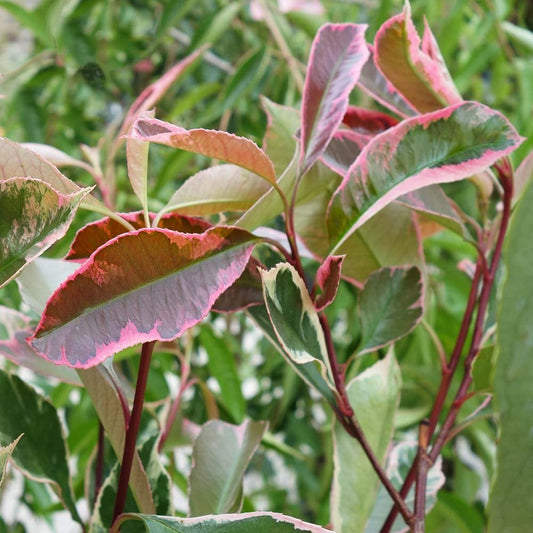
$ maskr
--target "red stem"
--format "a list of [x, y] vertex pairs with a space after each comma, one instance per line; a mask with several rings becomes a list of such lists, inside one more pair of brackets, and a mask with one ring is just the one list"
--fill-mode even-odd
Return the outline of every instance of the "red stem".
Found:
[[345, 386], [344, 376], [339, 367], [332, 340], [329, 324], [324, 313], [319, 313], [319, 319], [324, 333], [329, 361], [336, 389], [339, 395], [338, 404], [338, 408], [342, 415], [351, 418], [354, 414], [353, 410], [350, 405]]
[[147, 381], [153, 349], [155, 341], [143, 343], [133, 406], [130, 421], [127, 428], [119, 480], [112, 522], [123, 512], [126, 498], [131, 470], [136, 448], [136, 442], [142, 413]]
[[[478, 260], [467, 307], [456, 346], [450, 358], [449, 373], [443, 373], [443, 378], [430, 420], [430, 438], [432, 437], [462, 351], [475, 305], [475, 297], [482, 273], [483, 285], [478, 302], [478, 309], [470, 348], [464, 363], [464, 375], [451, 408], [446, 418], [429, 455], [430, 462], [434, 462], [447, 441], [460, 409], [468, 395], [468, 390], [472, 381], [471, 369], [474, 361], [480, 350], [485, 315], [502, 250], [504, 240], [510, 220], [513, 185], [512, 169], [509, 161], [505, 159], [495, 166], [504, 190], [503, 205], [503, 211], [497, 240], [489, 268], [484, 257]], [[408, 474], [400, 491], [400, 495], [405, 498], [414, 482], [419, 462], [415, 461]], [[393, 525], [399, 511], [395, 504], [389, 514], [382, 528], [380, 533], [388, 533]]]
[[426, 419], [421, 422], [419, 430], [419, 444], [417, 458], [418, 463], [414, 507], [415, 519], [413, 528], [415, 533], [424, 533], [425, 529], [426, 488], [427, 480], [427, 474], [431, 465], [427, 452], [427, 447], [429, 443], [429, 421]]
[[360, 426], [355, 414], [348, 418], [344, 417], [340, 410], [335, 409], [335, 413], [339, 421], [343, 426], [347, 433], [359, 442], [377, 475], [394, 502], [402, 516], [407, 524], [412, 525], [414, 521], [414, 516], [407, 506], [404, 500], [392, 484], [375, 455]]

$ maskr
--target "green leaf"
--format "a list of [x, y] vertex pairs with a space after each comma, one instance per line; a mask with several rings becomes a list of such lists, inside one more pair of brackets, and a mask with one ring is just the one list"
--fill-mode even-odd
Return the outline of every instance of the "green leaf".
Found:
[[317, 365], [315, 361], [301, 364], [297, 364], [289, 357], [279, 341], [274, 330], [265, 306], [255, 306], [247, 309], [247, 312], [261, 329], [272, 344], [280, 353], [302, 379], [321, 393], [324, 398], [332, 405], [337, 405], [336, 397], [334, 393], [334, 387], [329, 378], [325, 379], [322, 372], [323, 368], [321, 365]]
[[[150, 227], [150, 221], [148, 211], [147, 183], [149, 144], [150, 143], [129, 138], [126, 141], [127, 160], [128, 176], [133, 190], [140, 201], [145, 217], [145, 226]], [[139, 117], [146, 118], [153, 118], [155, 114], [155, 110], [143, 112]]]
[[[432, 511], [426, 519], [426, 523], [427, 531], [439, 533], [484, 533], [486, 530], [483, 514], [476, 506], [453, 493], [444, 491], [440, 491], [438, 495], [438, 499], [437, 503]], [[515, 529], [507, 527], [500, 532], [515, 531], [519, 533], [526, 530]]]
[[0, 286], [7, 284], [30, 262], [41, 254], [60, 238], [64, 236], [84, 195], [88, 193], [89, 189], [83, 189], [71, 194], [64, 194], [55, 190], [49, 185], [41, 180], [29, 178], [12, 178], [0, 183]]
[[[147, 436], [137, 448], [136, 454], [140, 457], [154, 496], [155, 513], [162, 515], [173, 515], [170, 499], [171, 483], [170, 477], [163, 467], [159, 458], [158, 449], [159, 436], [154, 434]], [[91, 533], [104, 533], [108, 532], [112, 522], [115, 501], [120, 470], [120, 463], [116, 462], [103, 484], [99, 493], [98, 498], [91, 517], [90, 529]], [[142, 531], [140, 524], [129, 524], [123, 528], [123, 533], [130, 533]], [[139, 509], [128, 491], [125, 508], [131, 511]]]
[[240, 211], [251, 207], [269, 188], [268, 184], [254, 173], [235, 165], [226, 164], [224, 165], [217, 165], [201, 171], [189, 178], [172, 196], [165, 207], [161, 210], [160, 214], [178, 210], [181, 214], [188, 215], [205, 216], [219, 213], [223, 211]]
[[11, 460], [26, 476], [37, 481], [50, 484], [64, 505], [69, 511], [73, 519], [82, 524], [75, 505], [67, 460], [68, 454], [61, 424], [56, 410], [47, 400], [16, 376], [0, 371], [0, 405], [4, 406], [0, 411], [0, 446], [9, 445], [22, 434], [24, 435], [12, 453]]
[[235, 361], [235, 354], [231, 352], [227, 340], [217, 337], [210, 327], [201, 327], [199, 338], [202, 347], [204, 347], [208, 355], [208, 365], [211, 376], [216, 379], [220, 387], [220, 400], [224, 407], [231, 415], [234, 421], [238, 423], [242, 422], [244, 418], [246, 406], [242, 391], [241, 383]]
[[319, 369], [325, 381], [333, 387], [325, 338], [319, 319], [318, 314], [310, 297], [304, 282], [293, 267], [287, 263], [281, 263], [269, 270], [261, 272], [263, 283], [263, 292], [268, 313], [277, 338], [289, 358], [297, 365], [312, 363]]
[[492, 489], [488, 511], [489, 521], [489, 531], [496, 533], [502, 531], [527, 531], [533, 522], [533, 508], [530, 504], [529, 495], [533, 493], [533, 433], [530, 429], [532, 417], [531, 386], [533, 379], [533, 268], [533, 248], [530, 243], [533, 230], [533, 212], [531, 208], [533, 200], [533, 182], [529, 183], [517, 207], [508, 233], [505, 257], [506, 279], [504, 283], [498, 322], [498, 354], [494, 382], [494, 393], [501, 426], [501, 434], [497, 449], [497, 473]]
[[[78, 374], [90, 397], [107, 436], [117, 457], [122, 458], [124, 447], [126, 424], [124, 408], [127, 408], [127, 401], [119, 396], [120, 389], [117, 378], [112, 371], [103, 364], [93, 368], [85, 370], [78, 370]], [[129, 484], [138, 507], [142, 512], [151, 513], [156, 512], [149, 482], [139, 457], [136, 452], [133, 461]]]
[[15, 2], [8, 0], [0, 0], [0, 8], [4, 9], [8, 12], [23, 26], [27, 28], [47, 47], [54, 47], [53, 39], [48, 30], [49, 30], [48, 26], [44, 24], [39, 12], [24, 9], [19, 2]]
[[240, 2], [232, 2], [217, 12], [216, 16], [207, 18], [208, 23], [204, 30], [196, 32], [190, 46], [193, 50], [205, 44], [213, 45], [228, 30], [241, 7]]
[[376, 272], [369, 277], [361, 294], [359, 301], [362, 337], [359, 354], [370, 352], [394, 342], [408, 333], [418, 324], [423, 314], [423, 284], [421, 272], [416, 266], [409, 268], [384, 268]]
[[190, 516], [199, 516], [211, 514], [220, 514], [239, 511], [242, 504], [242, 480], [247, 466], [260, 443], [262, 437], [268, 426], [268, 422], [259, 422], [247, 420], [238, 427], [219, 420], [212, 420], [203, 425], [200, 433], [193, 446], [193, 465], [189, 479], [189, 496]]
[[[334, 440], [334, 468], [331, 505], [331, 518], [336, 533], [357, 533], [363, 531], [372, 511], [379, 487], [378, 477], [359, 443], [345, 431], [339, 423], [335, 423], [333, 436]], [[394, 427], [394, 416], [399, 403], [400, 391], [400, 369], [391, 350], [385, 359], [378, 362], [351, 381], [347, 388], [348, 397], [364, 433], [379, 462], [383, 465]]]
[[[407, 474], [416, 457], [419, 445], [415, 442], [403, 442], [396, 445], [388, 455], [386, 471], [388, 477], [396, 489], [400, 489]], [[393, 505], [392, 499], [384, 487], [380, 485], [377, 498], [370, 517], [365, 529], [365, 533], [374, 533], [380, 530], [386, 519]], [[426, 488], [426, 514], [432, 509], [436, 502], [438, 490], [444, 485], [445, 478], [442, 472], [442, 460], [440, 457], [428, 472]], [[403, 517], [399, 516], [392, 527], [391, 532], [396, 533], [407, 530]], [[415, 488], [412, 488], [406, 498], [406, 502], [410, 509], [414, 507]]]
[[148, 533], [262, 533], [296, 533], [300, 532], [317, 533], [331, 533], [331, 530], [277, 513], [259, 512], [248, 513], [204, 516], [196, 518], [179, 518], [129, 514], [121, 515], [112, 528], [111, 533], [118, 533], [118, 529], [121, 525], [130, 520], [137, 520], [143, 522]]
[[32, 312], [40, 316], [44, 310], [47, 302], [57, 288], [71, 275], [81, 266], [77, 263], [60, 259], [39, 257], [29, 264], [21, 273], [16, 280], [22, 299]]
[[5, 446], [0, 446], [0, 488], [2, 486], [5, 476], [7, 469], [7, 465], [12, 454], [19, 441], [23, 435], [21, 433], [14, 441], [10, 443]]

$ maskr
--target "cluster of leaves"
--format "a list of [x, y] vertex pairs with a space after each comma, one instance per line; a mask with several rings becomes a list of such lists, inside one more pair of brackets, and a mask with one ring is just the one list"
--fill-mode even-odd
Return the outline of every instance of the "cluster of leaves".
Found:
[[[110, 80], [131, 58], [106, 56], [91, 64], [91, 47], [72, 64], [94, 65], [73, 75], [70, 44], [87, 24], [109, 30], [94, 37], [116, 51], [115, 39], [136, 42], [129, 23], [111, 32], [113, 16], [125, 20], [140, 8], [110, 3], [72, 3], [59, 10], [59, 23], [53, 35], [39, 28], [38, 17], [58, 17], [57, 2], [47, 2], [26, 16], [9, 2], [1, 3], [32, 26], [43, 52], [59, 43], [46, 86], [56, 103], [75, 95], [53, 133], [43, 131], [48, 117], [36, 117], [42, 134], [30, 136], [42, 144], [22, 145], [3, 139], [0, 145], [0, 280], [4, 286], [15, 278], [23, 302], [8, 292], [15, 305], [1, 308], [1, 353], [10, 361], [62, 381], [59, 386], [43, 378], [30, 378], [50, 397], [50, 401], [12, 373], [0, 372], [3, 403], [0, 424], [2, 463], [9, 458], [27, 475], [27, 490], [37, 494], [37, 482], [48, 482], [74, 520], [83, 524], [75, 503], [83, 492], [91, 508], [90, 531], [135, 529], [135, 519], [153, 531], [163, 526], [174, 531], [288, 530], [326, 531], [289, 515], [332, 526], [338, 532], [378, 531], [405, 480], [403, 518], [413, 526], [433, 504], [444, 479], [439, 462], [427, 473], [427, 487], [409, 493], [410, 465], [424, 457], [408, 434], [429, 414], [430, 459], [454, 454], [444, 443], [463, 429], [496, 480], [488, 513], [493, 531], [528, 523], [528, 507], [507, 498], [514, 462], [528, 456], [531, 444], [511, 413], [527, 418], [523, 390], [509, 383], [519, 375], [527, 389], [527, 259], [523, 253], [529, 225], [526, 207], [518, 210], [509, 245], [509, 272], [502, 303], [499, 368], [495, 382], [502, 433], [497, 470], [489, 448], [496, 435], [485, 398], [493, 392], [495, 301], [489, 299], [512, 203], [511, 169], [507, 158], [523, 141], [505, 117], [479, 103], [465, 102], [452, 81], [434, 37], [427, 25], [420, 41], [408, 9], [379, 25], [372, 45], [367, 45], [365, 24], [324, 25], [314, 39], [303, 84], [301, 110], [297, 108], [298, 76], [268, 90], [278, 68], [260, 38], [223, 88], [220, 75], [206, 82], [202, 64], [221, 60], [201, 45], [224, 38], [221, 48], [239, 49], [252, 38], [253, 30], [224, 32], [241, 7], [232, 2], [194, 34], [188, 55], [142, 91], [121, 122], [84, 120], [82, 160], [46, 145], [70, 146], [68, 125], [91, 113], [103, 119], [104, 87], [94, 80]], [[480, 253], [468, 299], [468, 276], [461, 272], [455, 297], [442, 293], [441, 272], [450, 266], [439, 256], [464, 241], [468, 258]], [[460, 513], [474, 493], [458, 494], [461, 482], [479, 483], [463, 462], [452, 460], [457, 469], [447, 481], [456, 492], [439, 493], [439, 513], [448, 507]], [[195, 20], [193, 2], [161, 4], [154, 48], [165, 41], [168, 29], [179, 19], [187, 29]], [[84, 225], [72, 240], [64, 260], [38, 257], [67, 234], [79, 207], [107, 217]], [[201, 81], [189, 78], [182, 90], [198, 94], [168, 111], [166, 122], [154, 118], [153, 105], [167, 101], [174, 82], [192, 68]], [[35, 107], [29, 95], [42, 82], [48, 63], [9, 101], [10, 119]], [[282, 30], [288, 20], [262, 3], [267, 25], [287, 62], [295, 61]], [[246, 137], [200, 127], [222, 119], [231, 108], [233, 125], [257, 141], [267, 117], [262, 149]], [[154, 188], [148, 181], [148, 151], [151, 143], [179, 149], [162, 164], [156, 157]], [[188, 487], [188, 518], [172, 518], [171, 486]], [[91, 174], [99, 189], [82, 188], [59, 172], [59, 166], [76, 167]], [[296, 487], [287, 492], [271, 472], [280, 457], [297, 475]], [[242, 380], [255, 374], [279, 385], [267, 393], [246, 395]], [[243, 494], [242, 479], [249, 463], [264, 475], [256, 494]], [[170, 120], [215, 92], [219, 95], [199, 118], [192, 112], [177, 126]], [[477, 305], [478, 317], [453, 349], [463, 306], [470, 321]], [[263, 97], [255, 115], [237, 104], [264, 91], [278, 102]], [[181, 448], [193, 448], [189, 478], [176, 462]], [[464, 377], [455, 371], [467, 338], [473, 337]], [[481, 512], [469, 510], [463, 519], [471, 532], [484, 525]], [[191, 175], [174, 193], [171, 177], [177, 165]], [[528, 158], [516, 172], [518, 189], [527, 181], [530, 164]], [[382, 111], [349, 106], [349, 99], [378, 102]], [[242, 314], [201, 324], [209, 312], [228, 313], [247, 310]], [[260, 495], [284, 515], [256, 511]], [[69, 403], [69, 384], [83, 385], [80, 402]], [[56, 408], [65, 408], [69, 436], [65, 441]], [[128, 69], [125, 80], [113, 79], [113, 86], [135, 91]], [[127, 508], [145, 514], [116, 517], [121, 497]], [[73, 488], [66, 444], [78, 463]], [[242, 346], [250, 342], [262, 355], [258, 364]], [[225, 163], [193, 172], [208, 157]], [[142, 420], [137, 395], [152, 402]], [[479, 205], [466, 214], [463, 191]], [[317, 20], [297, 18], [293, 22], [314, 30]], [[105, 128], [109, 122], [107, 135], [97, 143], [91, 130]], [[121, 145], [126, 144], [126, 172], [120, 172]], [[423, 493], [425, 504], [413, 514], [408, 511]], [[81, 95], [98, 106], [73, 105]], [[136, 398], [130, 414], [131, 385], [136, 383]], [[134, 194], [121, 192], [126, 175]], [[439, 186], [468, 179], [463, 188]], [[123, 213], [136, 200], [143, 210]], [[390, 526], [399, 531], [406, 526], [401, 518]], [[81, 75], [87, 88], [70, 84]], [[459, 387], [456, 397], [446, 397], [451, 386]], [[41, 506], [51, 505], [48, 496], [40, 494]], [[260, 329], [270, 345], [253, 336]], [[526, 492], [528, 479], [514, 489]], [[140, 59], [133, 44], [126, 52]], [[391, 480], [380, 488], [377, 476]], [[154, 32], [145, 24], [134, 31]], [[501, 199], [503, 213], [493, 207]]]

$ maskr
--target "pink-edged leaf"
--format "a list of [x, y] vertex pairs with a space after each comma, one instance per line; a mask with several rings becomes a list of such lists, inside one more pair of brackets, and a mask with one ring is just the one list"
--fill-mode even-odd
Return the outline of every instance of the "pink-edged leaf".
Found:
[[304, 88], [302, 106], [301, 151], [301, 169], [304, 174], [318, 159], [341, 122], [348, 105], [348, 97], [357, 80], [369, 53], [364, 37], [367, 26], [351, 24], [325, 24], [318, 32], [313, 43]]
[[370, 137], [354, 131], [341, 129], [336, 132], [321, 156], [321, 161], [335, 172], [344, 177], [351, 166], [359, 155], [366, 144], [368, 144]]
[[245, 309], [257, 305], [262, 305], [264, 302], [262, 288], [262, 283], [259, 268], [265, 268], [259, 261], [252, 257], [242, 274], [216, 301], [212, 308], [212, 311], [223, 313], [231, 313]]
[[409, 268], [384, 268], [372, 274], [368, 279], [360, 296], [359, 303], [362, 337], [358, 353], [362, 354], [382, 348], [404, 336], [411, 331], [421, 320], [423, 313], [424, 290], [421, 272], [416, 266]]
[[127, 133], [130, 129], [137, 118], [144, 112], [152, 109], [155, 105], [164, 95], [170, 87], [190, 65], [194, 63], [198, 57], [202, 55], [207, 47], [202, 47], [179, 62], [170, 69], [154, 83], [145, 88], [131, 106], [125, 118], [120, 130], [119, 137]]
[[269, 190], [269, 185], [265, 180], [260, 178], [254, 173], [235, 165], [225, 164], [211, 167], [201, 171], [187, 179], [170, 199], [161, 212], [177, 211], [181, 214], [204, 216], [221, 213], [223, 211], [242, 211], [250, 207], [264, 194]]
[[57, 191], [45, 182], [41, 180], [29, 178], [12, 178], [5, 181], [0, 181], [0, 286], [7, 284], [30, 262], [40, 255], [60, 238], [64, 236], [84, 195], [88, 193], [90, 189], [81, 189], [73, 193], [65, 194]]
[[210, 515], [192, 518], [180, 518], [165, 516], [152, 516], [144, 514], [122, 514], [114, 523], [111, 533], [118, 533], [120, 526], [126, 522], [133, 520], [142, 522], [148, 533], [159, 533], [163, 531], [170, 533], [226, 533], [233, 532], [248, 533], [252, 532], [259, 533], [331, 533], [331, 530], [294, 518], [277, 513], [265, 512], [250, 512], [245, 513]]
[[[54, 165], [46, 160], [38, 154], [23, 145], [4, 138], [0, 138], [0, 179], [5, 180], [12, 178], [29, 177], [41, 180], [49, 185], [60, 194], [67, 195], [77, 193], [82, 190], [87, 191], [87, 189], [82, 189], [75, 183], [62, 174]], [[84, 193], [81, 204], [81, 206], [91, 210], [105, 214], [110, 214], [110, 210], [98, 200], [89, 194]]]
[[273, 184], [277, 181], [272, 162], [266, 154], [252, 141], [246, 138], [237, 136], [223, 131], [200, 129], [187, 130], [178, 126], [156, 119], [146, 119], [140, 118], [135, 123], [127, 138], [142, 140], [161, 144], [200, 154], [234, 164], [251, 171]]
[[461, 98], [441, 57], [436, 41], [426, 24], [424, 43], [422, 50], [420, 38], [411, 19], [410, 6], [406, 3], [403, 13], [386, 21], [376, 34], [375, 43], [375, 62], [384, 75], [405, 98], [421, 113], [426, 113], [461, 102]]
[[388, 109], [400, 116], [405, 118], [417, 115], [417, 112], [395, 88], [379, 69], [376, 65], [374, 49], [371, 45], [368, 45], [370, 56], [363, 67], [358, 84], [366, 93]]
[[156, 340], [167, 341], [178, 337], [205, 317], [218, 297], [240, 276], [249, 260], [256, 238], [247, 232], [233, 227], [220, 226], [212, 228], [201, 234], [186, 234], [164, 229], [144, 229], [120, 235], [98, 249], [51, 297], [30, 343], [39, 354], [53, 362], [79, 368], [89, 368], [101, 362], [118, 351], [137, 344]]
[[[126, 144], [128, 176], [133, 190], [136, 195], [139, 199], [142, 207], [145, 213], [146, 222], [148, 222], [148, 208], [147, 185], [148, 166], [149, 144], [145, 141], [137, 140], [128, 138]], [[147, 119], [153, 118], [155, 114], [154, 110], [142, 112], [141, 117]]]
[[336, 253], [340, 244], [359, 227], [396, 198], [425, 186], [464, 179], [487, 168], [499, 159], [513, 151], [523, 140], [505, 117], [499, 113], [481, 104], [470, 102], [464, 102], [432, 113], [406, 120], [374, 138], [362, 151], [333, 197], [328, 214], [328, 228], [333, 249], [331, 253]]
[[55, 166], [33, 151], [23, 145], [4, 138], [0, 138], [0, 179], [5, 180], [12, 178], [29, 177], [40, 179], [51, 186], [57, 191], [64, 194], [70, 194], [79, 191], [80, 187], [63, 175]]
[[[127, 232], [126, 228], [115, 220], [110, 218], [105, 218], [86, 225], [77, 232], [70, 249], [65, 259], [72, 260], [86, 259], [98, 248], [115, 237]], [[186, 233], [202, 233], [212, 226], [207, 221], [176, 214], [166, 214], [160, 218], [158, 227]], [[141, 229], [145, 227], [143, 211], [121, 214], [121, 217], [127, 221], [136, 229]], [[151, 221], [155, 218], [155, 214], [149, 213]]]
[[323, 292], [315, 299], [315, 307], [319, 312], [326, 308], [335, 299], [340, 281], [342, 264], [345, 256], [328, 256], [324, 262], [320, 266], [316, 275], [316, 282]]
[[374, 136], [398, 124], [398, 120], [391, 116], [381, 112], [349, 105], [343, 118], [342, 123], [352, 129], [359, 133], [371, 136]]

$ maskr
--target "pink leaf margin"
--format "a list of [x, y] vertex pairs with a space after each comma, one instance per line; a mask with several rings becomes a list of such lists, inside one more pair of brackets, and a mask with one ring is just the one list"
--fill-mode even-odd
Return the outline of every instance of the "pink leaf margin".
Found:
[[356, 83], [369, 54], [364, 35], [368, 25], [344, 24], [325, 24], [319, 31], [313, 42], [307, 75], [305, 80], [302, 105], [301, 152], [301, 172], [305, 173], [317, 160], [327, 145], [342, 120], [348, 105], [348, 96]]
[[[393, 84], [398, 92], [413, 106], [423, 113], [430, 112], [443, 107], [456, 104], [462, 101], [461, 96], [455, 86], [443, 59], [435, 39], [426, 21], [422, 42], [412, 21], [410, 6], [407, 2], [404, 11], [400, 14], [391, 18], [382, 25], [375, 37], [375, 61], [378, 68]], [[383, 52], [381, 44], [386, 37], [388, 32], [398, 33], [398, 27], [406, 34], [405, 60], [411, 69], [409, 76], [401, 72], [397, 72], [397, 79], [408, 84], [409, 77], [424, 85], [427, 89], [427, 96], [435, 99], [431, 105], [428, 101], [423, 105], [419, 95], [407, 94], [406, 90], [398, 85], [392, 77], [394, 72], [385, 67], [387, 60], [387, 51]]]
[[457, 164], [451, 164], [435, 167], [425, 168], [409, 177], [391, 189], [368, 208], [334, 246], [333, 251], [349, 236], [379, 211], [397, 198], [428, 185], [453, 182], [461, 180], [480, 172], [516, 149], [525, 139], [518, 134], [507, 118], [500, 113], [480, 103], [466, 101], [449, 107], [405, 120], [396, 126], [373, 138], [364, 148], [350, 169], [332, 198], [328, 211], [329, 219], [335, 199], [343, 196], [347, 191], [349, 184], [357, 173], [365, 181], [368, 173], [368, 158], [379, 154], [383, 154], [381, 165], [384, 169], [388, 168], [399, 144], [405, 135], [414, 127], [420, 125], [426, 128], [436, 121], [449, 119], [453, 114], [459, 111], [467, 112], [474, 108], [478, 113], [476, 118], [480, 122], [491, 117], [498, 116], [508, 127], [509, 144], [505, 149], [497, 150], [486, 149], [481, 157], [472, 158]]
[[[38, 354], [56, 364], [77, 368], [91, 368], [119, 351], [143, 342], [173, 340], [204, 319], [220, 295], [238, 279], [248, 263], [255, 243], [252, 235], [238, 228], [226, 226], [216, 226], [201, 234], [186, 234], [158, 228], [144, 229], [119, 235], [96, 250], [79, 269], [62, 283], [49, 300], [36, 330], [27, 341]], [[117, 328], [114, 337], [110, 338], [106, 331], [101, 332], [103, 319], [107, 325], [108, 318], [102, 316], [96, 317], [95, 321], [100, 320], [100, 328], [85, 328], [75, 325], [73, 331], [64, 333], [59, 330], [96, 307], [113, 301], [125, 292], [145, 287], [150, 281], [142, 281], [135, 287], [112, 286], [124, 279], [116, 264], [107, 261], [110, 249], [125, 247], [124, 241], [149, 237], [155, 234], [168, 241], [168, 245], [187, 245], [192, 256], [190, 266], [204, 259], [208, 260], [211, 252], [219, 250], [227, 244], [231, 249], [228, 264], [216, 269], [217, 278], [209, 288], [197, 288], [197, 295], [201, 301], [192, 309], [191, 302], [176, 302], [177, 306], [186, 304], [185, 319], [181, 321], [175, 316], [167, 319], [167, 323], [162, 324], [162, 320], [151, 315], [152, 327], [142, 330], [134, 322], [129, 314], [125, 316], [116, 312]], [[92, 284], [93, 290], [85, 300], [80, 302], [78, 283]], [[96, 293], [100, 288], [104, 291], [103, 296]], [[165, 306], [169, 303], [166, 299], [172, 297], [165, 294]], [[82, 353], [83, 346], [87, 346], [87, 353]], [[164, 275], [173, 275], [172, 270]], [[183, 269], [191, 268], [183, 264]], [[131, 271], [129, 263], [125, 266]]]

